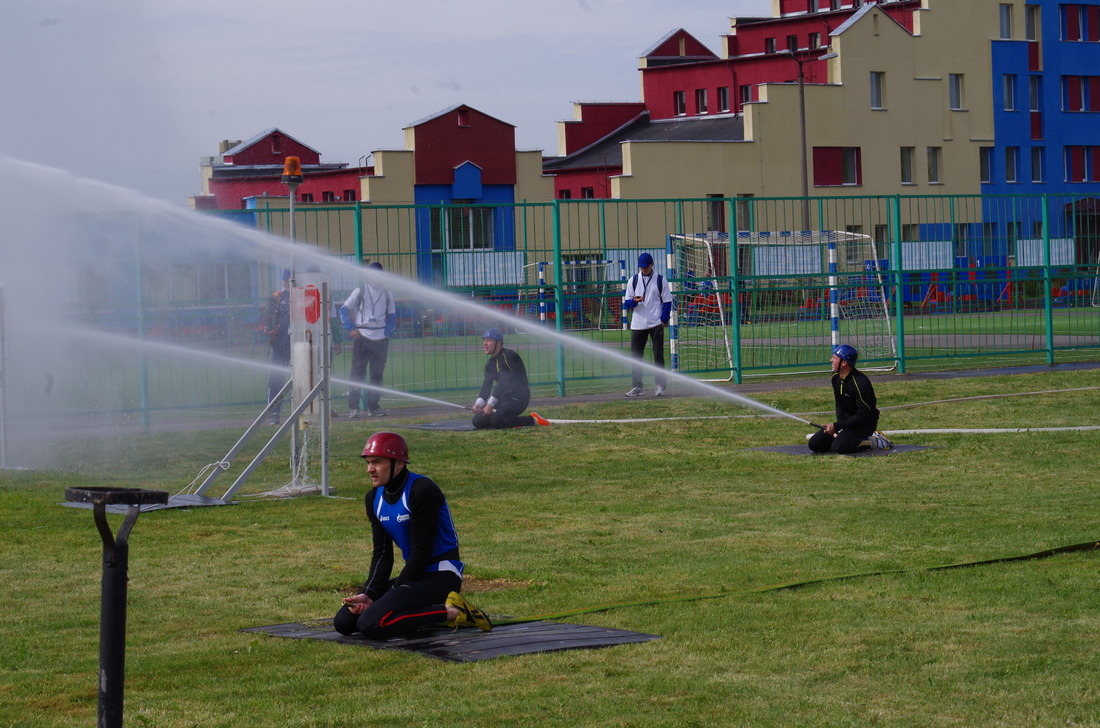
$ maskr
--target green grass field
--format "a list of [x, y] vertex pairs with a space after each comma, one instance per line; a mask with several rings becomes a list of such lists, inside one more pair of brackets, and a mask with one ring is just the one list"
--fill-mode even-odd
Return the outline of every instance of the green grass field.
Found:
[[[1095, 482], [1100, 465], [1096, 432], [908, 435], [894, 439], [932, 449], [878, 458], [793, 457], [748, 448], [802, 442], [807, 429], [793, 420], [758, 417], [723, 400], [677, 398], [554, 406], [539, 410], [550, 418], [621, 420], [496, 432], [406, 431], [415, 470], [431, 475], [449, 496], [468, 566], [467, 596], [491, 613], [520, 616], [630, 601], [730, 593], [723, 598], [621, 608], [574, 617], [573, 622], [660, 634], [663, 640], [454, 665], [416, 655], [240, 633], [241, 628], [329, 616], [365, 576], [371, 546], [361, 501], [367, 485], [358, 452], [375, 422], [345, 422], [333, 428], [332, 498], [242, 499], [240, 506], [148, 513], [139, 517], [131, 537], [125, 724], [160, 728], [266, 726], [1100, 726], [1100, 690], [1095, 681], [1100, 623], [1097, 551], [945, 571], [923, 571], [831, 581], [791, 590], [752, 592], [765, 585], [871, 571], [915, 568], [1023, 554], [1100, 538]], [[178, 491], [237, 438], [236, 430], [132, 435], [123, 445], [95, 436], [75, 441], [55, 472], [0, 472], [3, 595], [0, 599], [0, 727], [45, 728], [92, 725], [96, 715], [101, 544], [89, 511], [59, 506], [66, 486], [115, 485]], [[882, 429], [1069, 427], [1095, 424], [1100, 371], [928, 380], [886, 375], [874, 378], [882, 405], [901, 407], [884, 411]], [[823, 381], [753, 396], [765, 404], [805, 415], [831, 410], [831, 395]], [[286, 456], [269, 458], [250, 484], [250, 493], [279, 487], [288, 477]], [[86, 453], [113, 451], [106, 476], [73, 474]], [[624, 420], [703, 415], [712, 419]]]

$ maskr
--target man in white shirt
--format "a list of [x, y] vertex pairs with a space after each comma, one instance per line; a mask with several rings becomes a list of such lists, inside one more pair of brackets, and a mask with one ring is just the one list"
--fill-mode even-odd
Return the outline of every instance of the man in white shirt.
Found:
[[[368, 283], [354, 290], [340, 308], [339, 315], [342, 325], [353, 344], [350, 378], [355, 381], [366, 381], [372, 387], [366, 391], [365, 402], [368, 416], [375, 417], [386, 416], [379, 407], [385, 367], [387, 362], [389, 340], [393, 333], [396, 322], [395, 302], [392, 293], [378, 286]], [[349, 419], [359, 418], [362, 398], [362, 389], [354, 388], [349, 391]], [[382, 264], [373, 261], [367, 269], [383, 271]], [[369, 367], [369, 381], [366, 375]]]
[[[643, 359], [647, 341], [652, 341], [654, 365], [665, 368], [664, 347], [664, 328], [669, 326], [672, 303], [672, 295], [667, 281], [659, 274], [654, 274], [652, 254], [642, 253], [638, 260], [639, 272], [629, 279], [625, 285], [623, 309], [633, 311], [630, 324], [631, 334], [631, 356], [637, 359]], [[632, 371], [632, 388], [626, 393], [626, 397], [639, 397], [644, 391], [641, 367], [634, 367]], [[667, 379], [663, 374], [655, 376], [655, 396], [664, 396]]]

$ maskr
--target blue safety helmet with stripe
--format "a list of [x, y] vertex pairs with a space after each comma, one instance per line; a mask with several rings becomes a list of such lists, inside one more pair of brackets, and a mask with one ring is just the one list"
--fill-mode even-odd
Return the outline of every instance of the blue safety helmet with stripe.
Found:
[[841, 344], [836, 346], [835, 346], [832, 353], [852, 366], [856, 365], [858, 358], [858, 351], [852, 346], [845, 344]]
[[504, 336], [502, 331], [496, 328], [488, 328], [485, 332], [482, 338], [485, 339], [491, 339], [503, 343], [504, 341]]

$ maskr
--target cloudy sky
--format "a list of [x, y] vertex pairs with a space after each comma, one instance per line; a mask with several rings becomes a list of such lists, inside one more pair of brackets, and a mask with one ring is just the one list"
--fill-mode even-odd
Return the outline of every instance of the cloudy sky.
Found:
[[516, 126], [518, 147], [556, 153], [556, 121], [571, 118], [574, 101], [637, 101], [641, 95], [636, 59], [668, 32], [683, 27], [717, 53], [730, 16], [770, 14], [771, 0], [499, 0], [329, 0], [323, 3], [279, 0], [0, 0], [0, 155], [39, 163], [130, 188], [152, 197], [179, 203], [199, 191], [198, 159], [215, 154], [221, 139], [244, 139], [275, 126], [321, 152], [323, 160], [354, 163], [375, 149], [403, 148], [402, 127], [453, 105], [465, 103]]

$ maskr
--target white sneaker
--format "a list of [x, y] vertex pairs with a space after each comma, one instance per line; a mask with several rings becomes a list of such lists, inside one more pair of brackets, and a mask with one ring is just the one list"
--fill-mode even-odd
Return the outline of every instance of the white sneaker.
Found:
[[359, 410], [350, 410], [348, 414], [348, 419], [357, 419], [361, 416]]
[[665, 387], [662, 385], [657, 385], [655, 391], [655, 396], [665, 396]]
[[872, 449], [879, 450], [893, 448], [892, 442], [882, 433], [877, 431], [869, 438]]
[[634, 387], [624, 394], [629, 397], [638, 397], [642, 395], [645, 390], [641, 387]]

